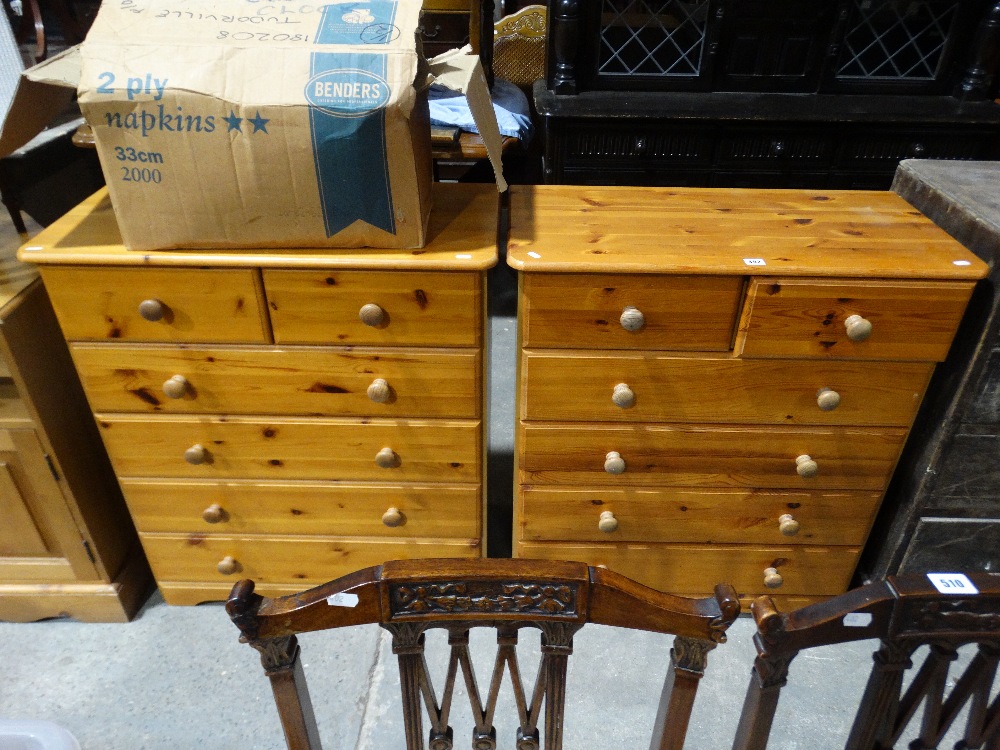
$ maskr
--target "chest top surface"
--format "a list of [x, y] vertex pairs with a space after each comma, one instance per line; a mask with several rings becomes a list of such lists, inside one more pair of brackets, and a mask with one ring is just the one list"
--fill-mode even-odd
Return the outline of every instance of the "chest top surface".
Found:
[[509, 266], [528, 272], [562, 272], [751, 275], [778, 276], [850, 276], [974, 280], [986, 275], [987, 265], [895, 193], [875, 191], [845, 191], [547, 186], [516, 186], [511, 189], [510, 232], [507, 254]]
[[250, 250], [187, 249], [181, 250], [133, 251], [124, 247], [106, 188], [100, 190], [22, 246], [18, 254], [20, 260], [37, 264], [78, 264], [82, 265], [235, 267], [344, 268], [371, 270], [412, 270], [479, 271], [492, 267], [497, 261], [497, 240], [498, 195], [494, 185], [435, 183], [427, 244], [423, 248], [408, 250], [357, 248], [254, 249]]

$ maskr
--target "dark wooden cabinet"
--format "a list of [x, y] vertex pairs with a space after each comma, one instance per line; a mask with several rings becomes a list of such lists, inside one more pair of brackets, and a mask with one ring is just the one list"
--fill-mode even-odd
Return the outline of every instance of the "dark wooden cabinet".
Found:
[[1000, 3], [990, 0], [672, 0], [653, 5], [635, 0], [551, 0], [546, 79], [535, 85], [535, 104], [544, 121], [546, 181], [558, 183], [886, 189], [901, 158], [1000, 159], [1000, 107], [994, 102], [1000, 46]]

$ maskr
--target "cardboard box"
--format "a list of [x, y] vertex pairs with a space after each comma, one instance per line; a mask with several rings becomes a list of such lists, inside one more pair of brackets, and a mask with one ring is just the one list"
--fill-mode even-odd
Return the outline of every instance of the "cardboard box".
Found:
[[[296, 0], [106, 0], [83, 44], [24, 73], [0, 138], [0, 153], [9, 153], [34, 135], [77, 91], [82, 112], [91, 126], [125, 244], [135, 250], [175, 247], [354, 247], [411, 248], [423, 246], [430, 205], [430, 141], [425, 89], [434, 80], [467, 93], [472, 108], [482, 114], [481, 130], [494, 145], [493, 164], [499, 169], [499, 136], [482, 69], [474, 55], [449, 53], [429, 62], [422, 58], [416, 34], [421, 8], [420, 0], [321, 3]], [[506, 187], [498, 170], [498, 188]]]

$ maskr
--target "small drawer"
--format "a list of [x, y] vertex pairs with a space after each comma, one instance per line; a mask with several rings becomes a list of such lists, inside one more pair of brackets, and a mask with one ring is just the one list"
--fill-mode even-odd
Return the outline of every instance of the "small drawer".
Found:
[[934, 364], [901, 362], [874, 367], [868, 362], [797, 360], [742, 360], [729, 357], [687, 357], [625, 352], [613, 357], [598, 352], [528, 351], [523, 352], [521, 367], [523, 387], [530, 396], [521, 402], [521, 418], [528, 420], [642, 422], [694, 422], [719, 423], [910, 426], [932, 372]]
[[270, 340], [257, 271], [253, 269], [137, 269], [58, 266], [41, 268], [41, 274], [66, 339], [77, 340], [266, 343]]
[[587, 424], [578, 426], [522, 423], [519, 443], [521, 452], [521, 484], [688, 487], [731, 487], [797, 489], [836, 489], [883, 490], [888, 482], [907, 432], [902, 428], [863, 428], [829, 427], [795, 428], [642, 424], [632, 425]]
[[478, 421], [275, 418], [267, 421], [241, 417], [159, 417], [97, 414], [98, 424], [117, 474], [122, 477], [166, 477], [208, 479], [215, 478], [355, 480], [390, 482], [430, 481], [450, 483], [478, 483], [481, 475], [480, 425]]
[[72, 353], [92, 407], [97, 411], [315, 415], [393, 417], [441, 417], [478, 418], [481, 407], [481, 368], [478, 350], [428, 350], [297, 347], [277, 348], [110, 346], [99, 344], [73, 344]]
[[227, 536], [207, 534], [140, 534], [142, 543], [157, 582], [235, 582], [245, 577], [263, 583], [297, 583], [299, 590], [322, 583], [366, 567], [379, 565], [388, 560], [418, 558], [481, 557], [480, 540], [423, 540], [419, 539], [383, 540], [344, 539], [335, 537], [294, 538], [280, 537]]
[[[839, 595], [848, 589], [860, 552], [860, 547], [768, 546], [732, 545], [709, 547], [683, 545], [605, 544], [605, 545], [533, 543], [518, 543], [516, 553], [518, 557], [585, 562], [591, 565], [601, 565], [653, 588], [670, 593], [688, 596], [706, 596], [712, 593], [717, 583], [729, 583], [735, 587], [739, 596], [745, 600], [764, 594], [820, 596]], [[764, 584], [765, 572], [772, 568], [780, 578], [767, 574], [773, 588]]]
[[802, 357], [892, 360], [942, 361], [946, 356], [974, 284], [961, 282], [907, 282], [807, 279], [758, 278], [751, 281], [736, 344], [736, 352], [745, 357]]
[[169, 532], [330, 536], [479, 538], [481, 524], [478, 485], [392, 485], [303, 482], [286, 483], [169, 481], [154, 479], [124, 479], [122, 485], [130, 511], [140, 532]]
[[522, 276], [524, 346], [546, 348], [651, 349], [682, 351], [728, 351], [731, 346], [743, 282], [741, 277], [673, 276], [637, 274], [562, 274], [530, 273]]
[[264, 281], [276, 344], [290, 344], [462, 346], [478, 346], [481, 339], [483, 304], [481, 275], [472, 273], [264, 270]]
[[864, 542], [882, 494], [874, 492], [805, 492], [761, 490], [708, 490], [685, 488], [667, 490], [652, 488], [573, 488], [528, 486], [521, 489], [518, 535], [521, 541], [646, 542], [709, 544], [742, 543], [768, 545], [860, 545]]

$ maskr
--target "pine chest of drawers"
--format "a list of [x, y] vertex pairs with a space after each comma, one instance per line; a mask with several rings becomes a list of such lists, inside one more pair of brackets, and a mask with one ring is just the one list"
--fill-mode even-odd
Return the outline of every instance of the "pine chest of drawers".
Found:
[[986, 266], [896, 195], [883, 193], [533, 186], [513, 188], [507, 262], [520, 271], [517, 457], [514, 544], [516, 556], [579, 560], [608, 567], [656, 588], [683, 595], [707, 595], [717, 581], [730, 582], [746, 598], [767, 592], [792, 605], [840, 593], [848, 588], [860, 552], [936, 364], [944, 359], [975, 283], [986, 271]]
[[480, 557], [484, 545], [483, 348], [486, 270], [496, 263], [496, 188], [438, 185], [429, 245], [416, 251], [167, 251], [137, 254], [123, 248], [107, 197], [97, 194], [22, 248], [22, 259], [37, 263], [158, 583], [168, 603], [187, 604], [225, 597], [236, 578], [251, 577], [268, 593], [288, 593], [394, 557]]

